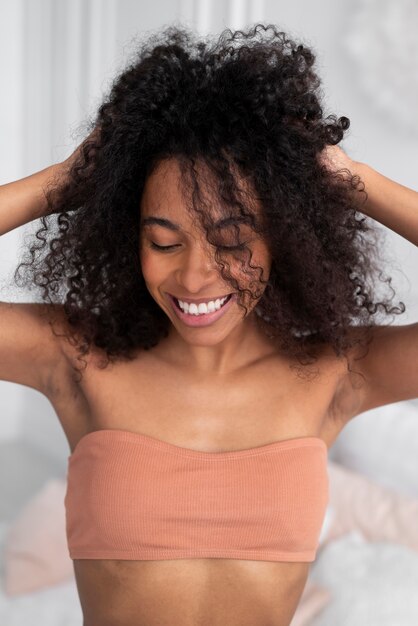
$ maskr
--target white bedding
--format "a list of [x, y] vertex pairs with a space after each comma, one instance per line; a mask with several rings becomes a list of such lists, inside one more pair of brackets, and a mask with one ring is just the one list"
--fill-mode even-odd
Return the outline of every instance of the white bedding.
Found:
[[356, 530], [326, 545], [311, 569], [310, 576], [312, 581], [330, 590], [332, 594], [332, 600], [312, 622], [310, 626], [418, 626], [418, 552], [394, 543], [368, 542]]
[[[76, 588], [75, 579], [71, 580], [66, 583], [40, 591], [14, 597], [10, 597], [5, 594], [3, 582], [3, 567], [1, 567], [0, 610], [0, 626], [27, 626], [35, 623], [44, 626], [82, 626], [82, 614]], [[0, 526], [0, 551], [2, 552], [4, 538], [10, 523], [2, 522]]]

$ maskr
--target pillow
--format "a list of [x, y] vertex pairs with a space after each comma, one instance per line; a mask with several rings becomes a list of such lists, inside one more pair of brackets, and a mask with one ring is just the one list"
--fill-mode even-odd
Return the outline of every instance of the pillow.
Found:
[[418, 498], [418, 456], [417, 452], [418, 430], [418, 400], [409, 400], [379, 407], [356, 416], [346, 425], [330, 449], [332, 460], [367, 477], [373, 481], [387, 487], [403, 493], [408, 496]]
[[368, 541], [385, 541], [399, 543], [418, 552], [418, 498], [411, 498], [384, 487], [366, 478], [335, 463], [328, 461], [328, 468], [330, 487], [330, 494], [329, 505], [333, 513], [330, 522], [326, 536], [323, 543], [327, 543], [353, 530], [359, 530]]
[[[49, 479], [65, 479], [65, 473], [59, 460], [44, 452], [30, 441], [19, 438], [0, 442], [0, 520], [11, 525], [26, 504], [44, 485]], [[0, 414], [5, 415], [6, 411], [1, 410]], [[35, 416], [31, 413], [31, 419]], [[37, 394], [42, 398], [41, 394]]]
[[30, 500], [10, 527], [5, 539], [5, 544], [3, 549], [4, 567], [4, 582], [6, 595], [13, 596], [28, 593], [66, 581], [74, 576], [73, 569], [73, 564], [68, 552], [65, 528], [65, 513], [64, 500], [66, 488], [66, 484], [64, 480], [55, 479], [48, 481], [40, 491]]
[[83, 617], [75, 579], [69, 581], [31, 593], [14, 597], [8, 597], [4, 592], [0, 587], [0, 622], [2, 626], [83, 626]]
[[408, 548], [391, 543], [368, 543], [359, 533], [354, 531], [335, 541], [331, 542], [324, 547], [318, 559], [313, 563], [310, 573], [311, 580], [315, 583], [329, 589], [333, 597], [318, 618], [314, 619], [310, 626], [390, 626], [415, 626], [418, 622], [418, 596], [416, 592], [418, 577], [418, 554]]
[[323, 609], [331, 600], [331, 593], [326, 589], [314, 583], [308, 578], [298, 606], [291, 622], [289, 626], [310, 626], [311, 620], [320, 613]]

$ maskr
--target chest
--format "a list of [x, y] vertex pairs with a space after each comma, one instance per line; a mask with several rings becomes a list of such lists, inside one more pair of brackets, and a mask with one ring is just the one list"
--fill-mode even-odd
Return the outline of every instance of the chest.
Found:
[[[228, 377], [216, 378], [190, 376], [147, 355], [143, 358], [99, 369], [92, 359], [84, 371], [82, 382], [76, 384], [62, 376], [51, 398], [72, 450], [87, 432], [104, 429], [126, 430], [185, 448], [205, 452], [219, 452], [245, 450], [292, 438], [329, 435], [329, 412], [340, 371], [333, 360], [323, 360], [316, 364], [316, 375], [310, 380], [274, 358]], [[93, 625], [100, 614], [102, 624], [120, 623], [126, 626], [137, 624], [139, 615], [146, 624], [179, 623], [190, 624], [203, 623], [210, 615], [210, 624], [240, 624], [269, 623], [281, 626], [289, 624], [306, 581], [309, 564], [305, 562], [289, 562], [219, 558], [182, 559], [174, 560], [127, 561], [83, 559], [73, 561], [86, 624]], [[108, 484], [112, 494], [118, 491]], [[119, 607], [113, 617], [112, 607]]]
[[310, 436], [323, 436], [325, 443], [331, 444], [337, 434], [336, 427], [332, 430], [329, 412], [342, 371], [341, 364], [331, 357], [319, 359], [315, 365], [315, 376], [300, 376], [293, 367], [274, 357], [252, 367], [224, 377], [193, 376], [166, 364], [148, 354], [142, 354], [138, 359], [112, 364], [101, 370], [94, 358], [89, 359], [81, 381], [76, 383], [70, 376], [61, 375], [50, 398], [64, 431], [72, 451], [83, 436], [92, 430], [109, 429], [125, 430], [141, 434], [182, 447], [205, 452], [219, 452], [240, 450], [261, 446], [285, 439]]

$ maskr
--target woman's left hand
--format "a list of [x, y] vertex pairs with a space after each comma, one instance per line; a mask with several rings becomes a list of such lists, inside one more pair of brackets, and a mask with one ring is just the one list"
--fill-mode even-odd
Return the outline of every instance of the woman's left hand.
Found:
[[348, 169], [352, 173], [354, 173], [356, 162], [351, 159], [339, 146], [335, 145], [327, 145], [320, 154], [319, 157], [320, 162], [325, 165], [326, 168], [333, 172], [343, 169]]
[[396, 182], [383, 175], [364, 162], [352, 160], [341, 148], [335, 145], [327, 145], [319, 155], [320, 162], [331, 172], [340, 172], [349, 171], [351, 175], [359, 177], [367, 194], [366, 198], [362, 194], [361, 212], [387, 227], [413, 244], [418, 247], [418, 191], [411, 189]]

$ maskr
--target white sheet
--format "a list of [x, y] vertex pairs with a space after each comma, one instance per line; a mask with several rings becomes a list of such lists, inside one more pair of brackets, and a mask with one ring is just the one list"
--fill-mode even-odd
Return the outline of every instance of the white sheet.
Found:
[[311, 569], [310, 574], [312, 581], [330, 590], [333, 595], [332, 601], [309, 626], [418, 626], [418, 553], [404, 546], [387, 542], [367, 542], [357, 530], [337, 540], [331, 542], [322, 549]]

